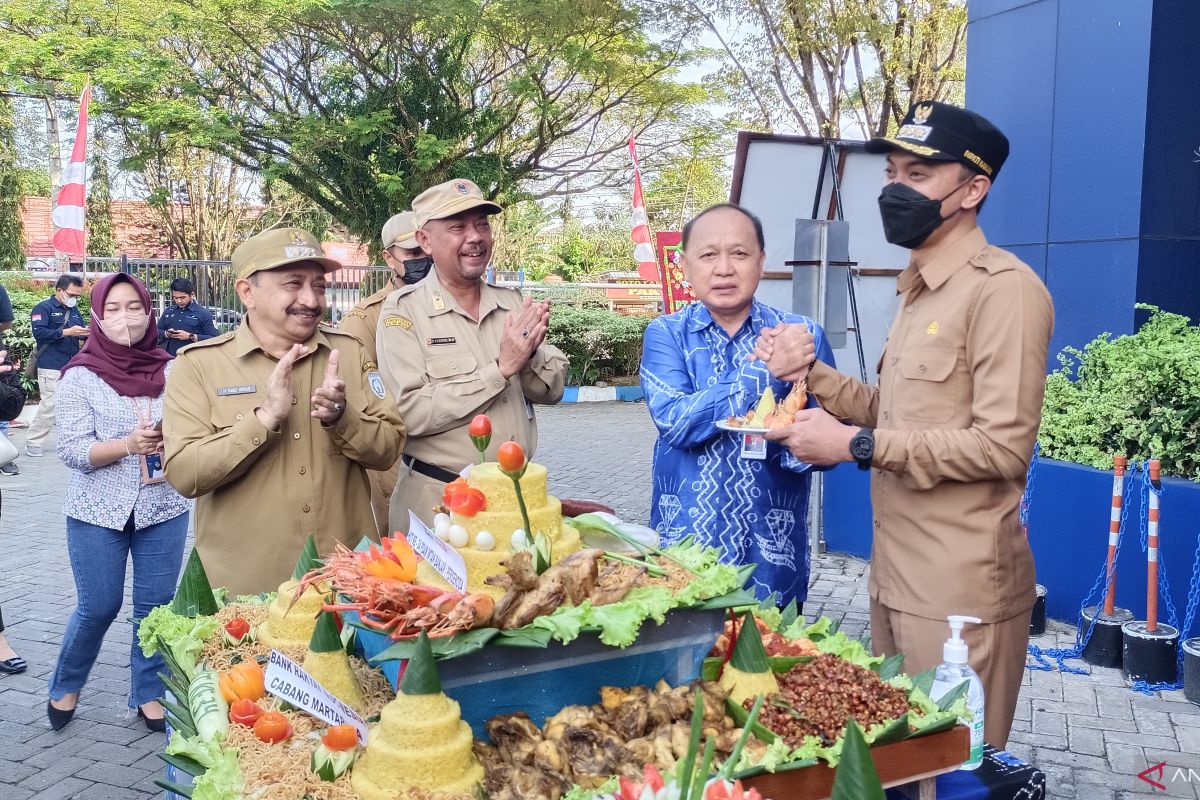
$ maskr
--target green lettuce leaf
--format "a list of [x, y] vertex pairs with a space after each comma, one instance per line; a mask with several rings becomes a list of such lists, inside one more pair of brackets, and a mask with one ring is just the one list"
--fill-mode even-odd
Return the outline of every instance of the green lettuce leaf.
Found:
[[592, 607], [590, 600], [586, 600], [578, 606], [558, 608], [551, 614], [535, 618], [529, 626], [550, 631], [552, 637], [565, 645], [577, 638], [582, 628], [586, 623]]
[[219, 760], [207, 769], [204, 774], [195, 778], [193, 785], [192, 800], [240, 800], [243, 796], [245, 781], [238, 762], [236, 749], [221, 751]]
[[577, 785], [573, 786], [562, 798], [562, 800], [594, 800], [597, 796], [612, 794], [617, 792], [619, 788], [619, 780], [617, 776], [611, 776], [609, 779], [599, 786], [593, 789], [587, 789]]
[[642, 624], [647, 617], [645, 610], [632, 603], [621, 602], [599, 606], [594, 606], [588, 616], [588, 624], [599, 629], [599, 637], [602, 642], [610, 646], [623, 648], [633, 644], [636, 640]]
[[677, 599], [667, 587], [659, 586], [635, 587], [626, 596], [623, 601], [634, 604], [648, 617], [660, 624], [664, 623], [667, 612], [678, 605]]
[[169, 660], [179, 666], [190, 681], [196, 661], [204, 642], [219, 626], [217, 619], [211, 616], [189, 617], [175, 613], [169, 605], [155, 607], [138, 626], [138, 642], [145, 656], [150, 657], [159, 651], [158, 636], [170, 649]]

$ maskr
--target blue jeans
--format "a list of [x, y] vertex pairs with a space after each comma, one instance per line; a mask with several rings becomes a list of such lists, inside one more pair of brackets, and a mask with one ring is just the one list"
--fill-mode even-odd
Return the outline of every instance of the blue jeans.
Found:
[[157, 673], [164, 670], [161, 656], [145, 657], [138, 644], [137, 625], [154, 607], [168, 603], [173, 597], [182, 560], [189, 515], [185, 513], [169, 520], [140, 530], [134, 530], [132, 516], [123, 530], [110, 529], [67, 517], [66, 522], [68, 550], [77, 592], [77, 606], [69, 618], [57, 664], [50, 680], [50, 699], [59, 700], [66, 694], [81, 691], [96, 660], [105, 634], [122, 608], [127, 557], [133, 555], [133, 626], [131, 652], [131, 689], [128, 705], [132, 708], [162, 697], [163, 687]]

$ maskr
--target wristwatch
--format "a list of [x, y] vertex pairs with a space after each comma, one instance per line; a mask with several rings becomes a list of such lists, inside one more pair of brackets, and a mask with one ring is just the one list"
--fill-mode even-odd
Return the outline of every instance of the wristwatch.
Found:
[[850, 453], [861, 471], [871, 468], [875, 447], [874, 430], [870, 428], [861, 428], [850, 441]]

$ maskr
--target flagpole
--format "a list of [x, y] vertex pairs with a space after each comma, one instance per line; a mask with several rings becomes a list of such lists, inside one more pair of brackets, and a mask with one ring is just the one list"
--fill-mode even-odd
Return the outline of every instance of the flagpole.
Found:
[[652, 282], [656, 277], [661, 286], [663, 305], [663, 313], [670, 313], [670, 293], [666, 276], [654, 245], [654, 240], [650, 229], [648, 215], [646, 211], [639, 164], [636, 152], [635, 138], [632, 134], [629, 139], [629, 151], [634, 170], [634, 187], [631, 226], [631, 239], [635, 243], [634, 256], [638, 263], [638, 273], [644, 279]]
[[80, 98], [76, 130], [69, 164], [63, 174], [61, 187], [57, 191], [51, 217], [55, 228], [52, 239], [56, 252], [61, 251], [69, 258], [71, 254], [78, 253], [82, 259], [86, 259], [85, 222], [88, 127], [88, 113], [91, 91], [90, 74], [86, 79]]

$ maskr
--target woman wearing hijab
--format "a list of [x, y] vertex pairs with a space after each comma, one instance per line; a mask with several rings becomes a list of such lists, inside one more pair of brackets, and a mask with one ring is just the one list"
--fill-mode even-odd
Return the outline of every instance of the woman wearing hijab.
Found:
[[122, 608], [127, 557], [133, 556], [133, 622], [130, 704], [152, 732], [164, 730], [163, 710], [157, 699], [164, 694], [157, 673], [164, 669], [159, 655], [147, 659], [138, 645], [136, 626], [153, 608], [171, 601], [181, 564], [190, 506], [161, 476], [161, 422], [165, 369], [171, 357], [157, 347], [158, 331], [145, 285], [127, 274], [113, 274], [98, 282], [92, 292], [93, 330], [82, 350], [64, 367], [58, 387], [56, 421], [59, 458], [73, 471], [64, 504], [68, 552], [77, 590], [77, 606], [70, 616], [55, 670], [50, 680], [47, 712], [52, 728], [58, 731], [70, 721], [105, 634]]

